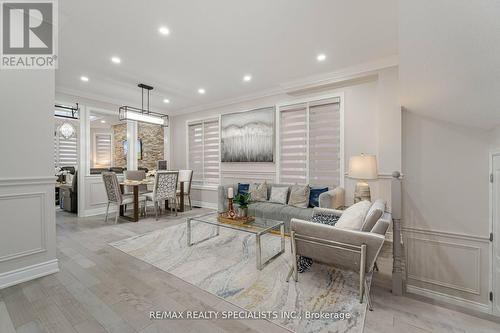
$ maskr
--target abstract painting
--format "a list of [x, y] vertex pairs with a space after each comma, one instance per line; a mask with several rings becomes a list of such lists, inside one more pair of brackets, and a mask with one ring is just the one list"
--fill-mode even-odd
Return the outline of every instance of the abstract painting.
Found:
[[221, 119], [221, 162], [274, 162], [274, 125], [275, 111], [274, 107], [270, 107], [251, 111], [222, 115]]

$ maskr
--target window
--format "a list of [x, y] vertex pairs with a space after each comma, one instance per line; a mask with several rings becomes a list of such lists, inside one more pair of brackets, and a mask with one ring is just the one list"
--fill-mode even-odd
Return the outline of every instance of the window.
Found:
[[94, 161], [93, 166], [95, 168], [107, 168], [111, 167], [112, 151], [112, 138], [111, 134], [107, 133], [95, 133], [94, 142], [95, 146], [93, 150], [94, 154], [93, 161]]
[[72, 166], [76, 168], [78, 164], [78, 144], [77, 137], [78, 121], [65, 121], [67, 120], [56, 119], [54, 135], [54, 162], [56, 167]]
[[279, 182], [293, 184], [309, 184], [314, 185], [337, 186], [341, 184], [342, 176], [342, 163], [340, 98], [333, 98], [279, 107]]
[[214, 186], [219, 184], [220, 173], [219, 140], [219, 119], [214, 119], [188, 123], [188, 168], [193, 169], [193, 185], [203, 185]]

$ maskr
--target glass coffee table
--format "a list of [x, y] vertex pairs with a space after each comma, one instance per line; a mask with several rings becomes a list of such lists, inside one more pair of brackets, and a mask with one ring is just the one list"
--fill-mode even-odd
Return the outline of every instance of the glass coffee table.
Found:
[[[262, 270], [265, 265], [275, 258], [284, 253], [285, 248], [284, 223], [285, 222], [256, 217], [254, 221], [247, 223], [241, 223], [237, 222], [231, 223], [222, 222], [218, 221], [218, 213], [210, 213], [208, 214], [187, 218], [187, 245], [191, 246], [215, 237], [219, 235], [220, 227], [232, 229], [253, 234], [256, 236], [256, 266], [258, 270]], [[264, 262], [262, 262], [262, 248], [261, 239], [262, 235], [269, 233], [278, 233], [278, 230], [281, 238], [281, 249]], [[198, 222], [216, 226], [216, 234], [206, 238], [192, 243], [192, 226], [193, 222]]]

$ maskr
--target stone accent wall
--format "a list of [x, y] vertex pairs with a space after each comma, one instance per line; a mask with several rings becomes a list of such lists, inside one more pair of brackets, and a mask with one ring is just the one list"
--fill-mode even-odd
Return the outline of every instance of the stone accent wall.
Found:
[[138, 167], [148, 168], [149, 170], [156, 169], [156, 165], [158, 160], [164, 160], [164, 130], [162, 126], [140, 123], [138, 123], [138, 138], [142, 140], [142, 160], [138, 160]]
[[114, 148], [113, 163], [112, 165], [116, 167], [121, 167], [125, 168], [127, 166], [127, 162], [125, 153], [123, 143], [127, 138], [127, 126], [126, 122], [121, 124], [115, 125], [112, 126], [113, 134], [113, 142]]
[[[150, 169], [148, 170], [156, 169], [156, 164], [158, 160], [164, 160], [164, 132], [163, 127], [148, 124], [138, 123], [138, 138], [142, 140], [142, 160], [138, 160], [138, 167], [144, 167]], [[122, 167], [127, 167], [126, 158], [123, 146], [123, 142], [127, 139], [127, 123], [113, 125], [114, 147], [113, 166]]]

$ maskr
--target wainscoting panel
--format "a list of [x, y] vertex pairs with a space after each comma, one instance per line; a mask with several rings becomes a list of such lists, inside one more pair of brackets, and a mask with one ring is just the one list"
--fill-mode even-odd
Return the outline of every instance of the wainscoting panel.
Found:
[[[79, 212], [80, 216], [90, 216], [97, 215], [105, 213], [106, 208], [107, 204], [107, 196], [105, 190], [104, 183], [101, 175], [93, 175], [89, 176], [86, 176], [84, 181], [85, 185], [85, 189], [84, 193], [85, 197], [83, 208], [83, 211]], [[110, 212], [116, 211], [114, 204], [110, 208]], [[123, 180], [123, 175], [118, 175], [119, 182]]]
[[[0, 179], [0, 289], [21, 282], [52, 273], [58, 270], [56, 255], [55, 224], [55, 177], [41, 177], [36, 178], [22, 178]], [[51, 265], [45, 265], [48, 261]]]
[[0, 212], [9, 213], [8, 223], [0, 223], [0, 253], [0, 262], [31, 255], [37, 253], [42, 252], [46, 250], [46, 230], [45, 197], [43, 192], [35, 192], [31, 193], [26, 193], [8, 194], [0, 195]]
[[489, 312], [489, 262], [490, 258], [489, 249], [489, 240], [485, 238], [452, 233], [412, 228], [403, 228], [403, 232], [406, 256], [407, 287], [408, 291], [439, 299], [485, 312]]

